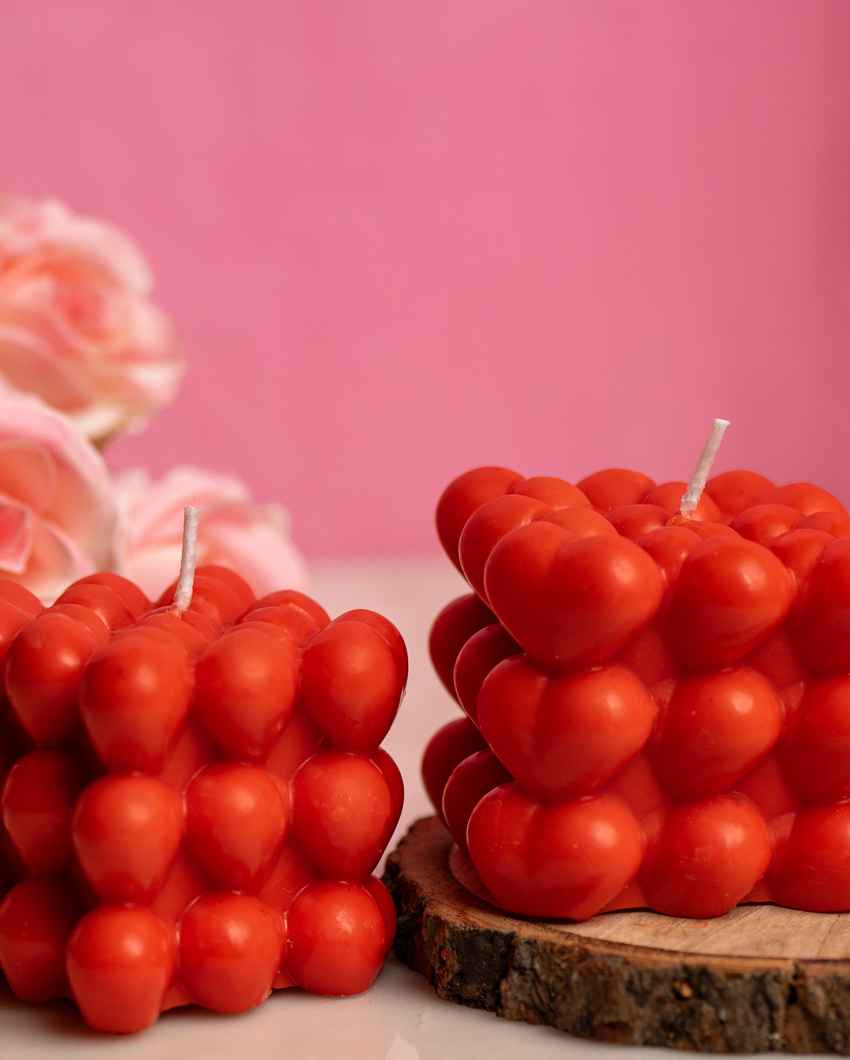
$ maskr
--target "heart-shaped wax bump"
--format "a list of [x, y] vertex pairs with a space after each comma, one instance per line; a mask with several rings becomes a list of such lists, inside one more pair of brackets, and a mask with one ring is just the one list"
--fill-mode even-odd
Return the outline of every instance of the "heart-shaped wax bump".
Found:
[[6, 893], [0, 907], [0, 967], [10, 988], [19, 999], [33, 1003], [42, 1003], [67, 997], [66, 952], [68, 939], [80, 914], [73, 889], [59, 876], [36, 876], [20, 881]]
[[442, 818], [455, 841], [461, 848], [466, 848], [466, 837], [468, 821], [475, 807], [483, 797], [497, 786], [511, 782], [512, 778], [490, 750], [483, 750], [470, 755], [458, 764], [452, 772], [444, 787], [442, 805]]
[[606, 511], [618, 506], [639, 503], [643, 497], [655, 484], [654, 480], [640, 472], [628, 469], [613, 468], [600, 470], [579, 481], [578, 487], [588, 498], [593, 506], [600, 511]]
[[833, 543], [833, 534], [814, 528], [799, 527], [779, 537], [771, 546], [771, 552], [793, 573], [797, 586], [804, 585], [827, 547]]
[[7, 776], [0, 801], [3, 822], [21, 859], [28, 870], [35, 875], [55, 874], [65, 868], [72, 855], [71, 820], [74, 804], [83, 785], [83, 772], [75, 758], [59, 750], [34, 750], [18, 760]]
[[285, 940], [284, 920], [276, 910], [251, 895], [225, 894], [205, 894], [187, 911], [181, 923], [180, 938], [180, 959], [181, 975], [193, 1000], [214, 1011], [225, 1013], [244, 1012], [258, 1005], [268, 997], [281, 962], [281, 955]]
[[845, 507], [835, 496], [823, 488], [809, 482], [798, 482], [776, 487], [766, 500], [767, 503], [788, 505], [794, 508], [806, 516], [824, 512], [832, 512], [842, 514], [847, 514]]
[[800, 529], [819, 530], [827, 533], [836, 538], [850, 538], [850, 516], [837, 512], [816, 512], [803, 518], [798, 527]]
[[494, 548], [485, 570], [485, 584], [491, 608], [511, 635], [533, 660], [550, 669], [565, 669], [605, 662], [652, 618], [660, 604], [665, 584], [657, 565], [640, 547], [621, 537], [605, 535], [575, 540], [568, 532], [550, 523], [536, 522], [511, 532]]
[[781, 622], [788, 612], [793, 598], [793, 576], [773, 554], [761, 545], [742, 539], [713, 538], [704, 542], [689, 554], [671, 591], [666, 623], [670, 645], [681, 664], [693, 669], [703, 669], [733, 665], [759, 646]]
[[643, 853], [643, 837], [639, 823], [623, 800], [608, 794], [550, 805], [538, 803], [512, 784], [504, 784], [485, 795], [473, 810], [467, 829], [468, 849], [477, 873], [499, 907], [517, 913], [550, 918], [587, 919], [601, 910], [628, 884], [638, 871]]
[[67, 969], [73, 995], [90, 1027], [110, 1034], [125, 1034], [140, 1031], [154, 1023], [161, 1011], [165, 993], [173, 975], [174, 959], [174, 929], [146, 908], [105, 907], [92, 910], [78, 923], [68, 944]]
[[210, 644], [198, 662], [195, 672], [195, 710], [208, 734], [232, 757], [260, 758], [266, 755], [274, 741], [290, 719], [294, 710], [299, 676], [299, 652], [288, 637], [277, 637], [255, 628], [238, 626]]
[[286, 823], [286, 810], [281, 793], [274, 779], [265, 769], [236, 763], [211, 764], [194, 778], [186, 794], [188, 840], [192, 854], [211, 879], [224, 889], [255, 893], [263, 881], [283, 840]]
[[778, 739], [783, 725], [783, 708], [776, 690], [763, 675], [748, 666], [711, 673], [691, 675], [678, 681], [656, 736], [651, 755], [658, 778], [667, 791], [677, 800], [696, 800], [729, 791], [767, 755]]
[[74, 846], [85, 877], [102, 902], [116, 904], [129, 903], [148, 904], [161, 889], [181, 842], [183, 827], [183, 805], [179, 794], [154, 778], [140, 775], [107, 775], [86, 788], [77, 803], [72, 824]]
[[487, 561], [494, 548], [505, 535], [518, 527], [530, 524], [537, 515], [551, 511], [548, 505], [537, 499], [519, 494], [508, 494], [489, 501], [480, 507], [466, 522], [458, 544], [458, 554], [463, 573], [472, 588], [485, 600], [484, 573]]
[[[673, 481], [654, 486], [642, 497], [642, 503], [649, 505], [657, 505], [665, 509], [671, 516], [680, 512], [684, 494], [688, 485], [685, 481]], [[722, 519], [722, 513], [707, 492], [703, 492], [692, 514], [693, 520], [706, 521], [717, 521]]]
[[481, 505], [497, 497], [504, 496], [515, 483], [525, 483], [524, 479], [516, 472], [500, 467], [481, 467], [469, 471], [454, 479], [442, 493], [436, 508], [436, 524], [438, 536], [443, 547], [452, 562], [460, 569], [458, 550], [459, 539], [467, 521]]
[[470, 638], [476, 633], [494, 622], [494, 616], [475, 594], [466, 594], [450, 602], [438, 614], [432, 625], [429, 637], [429, 653], [432, 664], [446, 691], [455, 699], [454, 670], [459, 653]]
[[343, 880], [359, 880], [374, 869], [397, 823], [400, 809], [397, 791], [397, 777], [385, 775], [384, 768], [361, 755], [330, 752], [316, 755], [302, 766], [293, 781], [293, 833], [302, 850], [323, 876]]
[[709, 918], [723, 915], [745, 898], [764, 875], [771, 860], [771, 841], [766, 822], [755, 805], [745, 796], [733, 793], [674, 805], [669, 812], [655, 815], [655, 822], [643, 821], [647, 838], [647, 851], [641, 868], [639, 880], [651, 909], [675, 917]]
[[55, 608], [44, 612], [23, 626], [9, 648], [5, 671], [5, 689], [16, 717], [27, 734], [36, 745], [55, 745], [69, 737], [77, 724], [79, 715], [79, 687], [85, 668], [94, 651], [108, 641], [109, 633], [105, 625], [89, 613], [90, 625]]
[[783, 733], [783, 739], [778, 756], [785, 777], [802, 801], [816, 803], [836, 802], [850, 796], [850, 676], [841, 676], [809, 681], [799, 706], [791, 715]]
[[744, 510], [731, 521], [731, 528], [743, 537], [769, 548], [772, 547], [773, 543], [801, 523], [804, 517], [794, 507], [778, 504], [760, 504]]
[[635, 541], [655, 530], [666, 525], [670, 517], [668, 512], [659, 505], [640, 503], [615, 508], [607, 512], [606, 516], [618, 533], [630, 540]]
[[445, 785], [449, 777], [458, 764], [473, 753], [485, 749], [486, 745], [475, 725], [466, 716], [446, 723], [431, 738], [426, 746], [422, 759], [421, 768], [422, 780], [428, 796], [438, 815], [442, 815], [442, 802]]
[[551, 678], [531, 665], [520, 656], [501, 662], [485, 679], [478, 697], [478, 726], [492, 750], [524, 790], [543, 800], [559, 800], [592, 794], [613, 777], [641, 750], [651, 734], [657, 708], [645, 685], [629, 670], [617, 665]]
[[826, 546], [801, 589], [800, 596], [789, 624], [794, 643], [804, 662], [819, 674], [842, 673], [850, 670], [850, 540], [841, 538]]
[[337, 747], [352, 751], [364, 752], [376, 749], [386, 735], [397, 712], [407, 679], [407, 659], [403, 641], [394, 626], [372, 612], [358, 611], [342, 615], [314, 637], [304, 653], [301, 665], [299, 701], [310, 717]]
[[470, 638], [458, 654], [454, 669], [454, 680], [457, 700], [464, 711], [473, 723], [477, 723], [477, 703], [480, 690], [485, 678], [504, 660], [518, 653], [518, 647], [511, 637], [507, 634], [499, 623], [495, 623], [479, 631]]
[[519, 479], [510, 486], [508, 491], [510, 494], [521, 495], [541, 501], [554, 510], [562, 510], [591, 507], [591, 503], [587, 496], [576, 486], [560, 478], [552, 476], [532, 476], [531, 478]]
[[667, 525], [654, 529], [637, 539], [637, 543], [654, 559], [663, 573], [667, 586], [674, 584], [688, 555], [700, 545], [700, 537], [690, 529], [677, 525]]
[[845, 912], [850, 904], [850, 874], [848, 870], [846, 838], [850, 829], [850, 802], [844, 800], [839, 802], [804, 806], [795, 814], [787, 814], [788, 834], [781, 838], [775, 849], [768, 873], [768, 880], [774, 901], [788, 907], [815, 912]]
[[[467, 580], [482, 600], [486, 600], [484, 573], [490, 555], [497, 544], [511, 531], [532, 522], [543, 521], [560, 527], [573, 539], [593, 537], [601, 534], [616, 535], [617, 531], [609, 519], [594, 510], [579, 491], [560, 480], [550, 480], [573, 491], [583, 498], [582, 504], [572, 500], [574, 506], [558, 507], [553, 501], [544, 503], [538, 496], [516, 491], [490, 501], [480, 507], [467, 521], [460, 539], [458, 549], [461, 568]], [[551, 481], [529, 479], [527, 485]], [[544, 495], [551, 491], [541, 490]]]
[[185, 646], [176, 636], [152, 627], [128, 632], [114, 638], [90, 663], [85, 672], [81, 686], [80, 707], [84, 724], [101, 761], [111, 770], [134, 770], [156, 772], [162, 769], [167, 755], [177, 738], [188, 713], [193, 687], [192, 669]]
[[535, 515], [532, 521], [541, 521], [551, 523], [562, 528], [574, 539], [594, 537], [603, 534], [611, 536], [616, 536], [618, 532], [607, 517], [590, 507], [576, 507], [559, 509], [549, 508]]
[[768, 497], [775, 491], [775, 486], [770, 480], [755, 472], [746, 470], [731, 470], [720, 474], [708, 480], [705, 491], [709, 495], [726, 518], [732, 518], [749, 507], [767, 502]]

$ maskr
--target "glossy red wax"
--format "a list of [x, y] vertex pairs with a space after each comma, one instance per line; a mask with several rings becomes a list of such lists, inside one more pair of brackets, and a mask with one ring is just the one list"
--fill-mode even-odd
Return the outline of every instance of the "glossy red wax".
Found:
[[434, 665], [467, 717], [440, 729], [425, 751], [423, 770], [429, 794], [456, 841], [465, 847], [492, 902], [510, 912], [581, 920], [603, 910], [643, 906], [676, 916], [714, 917], [751, 898], [819, 911], [850, 911], [850, 723], [850, 520], [837, 498], [808, 482], [779, 486], [753, 471], [728, 471], [709, 481], [700, 506], [687, 518], [678, 513], [684, 482], [657, 484], [641, 473], [617, 468], [591, 474], [575, 487], [547, 479], [545, 491], [527, 488], [536, 481], [499, 468], [467, 472], [448, 487], [436, 509], [441, 538], [474, 592], [448, 605], [435, 622], [430, 646]]
[[154, 607], [132, 583], [108, 573], [83, 579], [46, 610], [18, 584], [0, 580], [0, 646], [8, 703], [0, 712], [0, 966], [15, 994], [31, 1002], [71, 996], [92, 1028], [121, 1034], [142, 1030], [168, 1008], [192, 1002], [222, 1013], [242, 1012], [262, 1002], [274, 988], [296, 986], [325, 995], [364, 991], [379, 972], [395, 931], [392, 904], [381, 882], [371, 876], [398, 821], [404, 790], [397, 767], [379, 746], [394, 719], [408, 674], [405, 644], [391, 623], [371, 611], [351, 611], [332, 622], [322, 607], [299, 592], [283, 591], [258, 600], [236, 573], [211, 566], [198, 568], [190, 610], [180, 615], [171, 605], [173, 586]]

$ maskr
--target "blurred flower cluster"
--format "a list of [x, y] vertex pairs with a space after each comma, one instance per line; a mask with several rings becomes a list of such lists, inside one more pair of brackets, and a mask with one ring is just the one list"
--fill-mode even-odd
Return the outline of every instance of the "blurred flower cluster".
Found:
[[115, 570], [132, 578], [154, 598], [173, 579], [179, 563], [182, 510], [188, 503], [202, 507], [198, 544], [201, 562], [219, 562], [239, 570], [260, 594], [282, 586], [301, 587], [306, 579], [303, 561], [291, 540], [286, 512], [277, 505], [256, 505], [242, 482], [198, 468], [178, 467], [155, 483], [140, 469], [112, 477], [100, 452], [109, 441], [126, 430], [138, 430], [175, 396], [185, 367], [171, 322], [152, 299], [152, 276], [139, 250], [125, 234], [101, 221], [75, 214], [59, 202], [0, 197], [0, 575], [20, 580], [48, 603], [72, 580], [97, 570]]

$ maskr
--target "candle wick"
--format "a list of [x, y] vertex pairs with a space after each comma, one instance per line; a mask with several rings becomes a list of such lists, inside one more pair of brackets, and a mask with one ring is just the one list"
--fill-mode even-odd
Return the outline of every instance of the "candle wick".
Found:
[[690, 516], [698, 506], [713, 464], [724, 435], [730, 424], [728, 420], [717, 418], [714, 422], [701, 454], [700, 458], [683, 494], [680, 506], [680, 513], [685, 516]]
[[181, 613], [188, 609], [192, 599], [197, 558], [197, 538], [199, 515], [199, 508], [187, 505], [184, 509], [184, 516], [181, 557], [179, 575], [174, 597], [174, 605], [177, 611]]

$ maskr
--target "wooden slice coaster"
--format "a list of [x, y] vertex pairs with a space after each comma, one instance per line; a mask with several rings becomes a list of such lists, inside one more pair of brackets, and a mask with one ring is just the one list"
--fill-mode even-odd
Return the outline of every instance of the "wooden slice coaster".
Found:
[[678, 919], [643, 911], [607, 914], [582, 924], [532, 921], [504, 915], [459, 884], [448, 866], [452, 842], [439, 820], [433, 817], [416, 822], [388, 861], [384, 880], [394, 897], [400, 918], [395, 950], [402, 961], [428, 978], [441, 998], [492, 1011], [509, 1019], [545, 1024], [579, 1035], [624, 1044], [665, 1046], [715, 1052], [758, 1052], [765, 1051], [850, 1053], [850, 914], [813, 914], [767, 906], [742, 907], [714, 921]]

